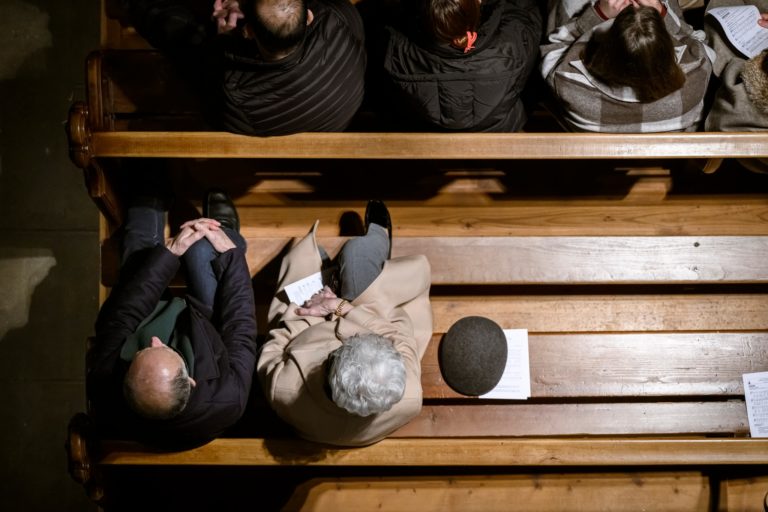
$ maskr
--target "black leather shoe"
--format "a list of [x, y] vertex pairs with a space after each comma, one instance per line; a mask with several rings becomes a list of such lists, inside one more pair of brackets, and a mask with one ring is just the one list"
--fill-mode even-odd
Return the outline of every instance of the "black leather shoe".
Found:
[[387, 229], [389, 237], [389, 248], [388, 257], [391, 257], [392, 243], [392, 226], [390, 214], [385, 204], [379, 200], [370, 200], [367, 205], [365, 213], [365, 224], [366, 234], [371, 224], [376, 224]]
[[214, 189], [207, 192], [203, 207], [203, 217], [210, 218], [219, 221], [222, 226], [240, 232], [240, 225], [238, 213], [233, 203], [225, 191]]

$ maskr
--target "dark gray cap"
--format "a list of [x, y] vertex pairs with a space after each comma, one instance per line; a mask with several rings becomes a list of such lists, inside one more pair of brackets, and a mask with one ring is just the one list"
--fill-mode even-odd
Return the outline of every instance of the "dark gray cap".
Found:
[[443, 378], [450, 387], [459, 393], [471, 396], [479, 396], [492, 390], [498, 383], [503, 373], [507, 358], [507, 342], [502, 328], [496, 323], [488, 318], [477, 316], [463, 317], [453, 324], [443, 338], [439, 347], [439, 364]]

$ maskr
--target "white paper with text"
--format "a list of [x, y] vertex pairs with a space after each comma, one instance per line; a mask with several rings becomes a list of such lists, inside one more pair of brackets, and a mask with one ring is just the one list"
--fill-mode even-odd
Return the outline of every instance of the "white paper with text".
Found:
[[290, 301], [298, 305], [302, 305], [316, 293], [323, 289], [322, 272], [318, 272], [293, 283], [286, 285], [284, 289]]
[[768, 437], [768, 372], [760, 372], [756, 373], [743, 374], [743, 380], [751, 437]]
[[721, 7], [711, 9], [707, 12], [719, 21], [727, 38], [736, 49], [747, 57], [752, 58], [768, 47], [768, 29], [761, 27], [757, 22], [760, 17], [759, 9], [753, 5], [742, 5], [744, 6]]
[[481, 398], [503, 399], [527, 399], [531, 396], [528, 342], [528, 329], [505, 329], [504, 333], [507, 341], [508, 352], [505, 368], [501, 378], [496, 387], [485, 395], [481, 395]]

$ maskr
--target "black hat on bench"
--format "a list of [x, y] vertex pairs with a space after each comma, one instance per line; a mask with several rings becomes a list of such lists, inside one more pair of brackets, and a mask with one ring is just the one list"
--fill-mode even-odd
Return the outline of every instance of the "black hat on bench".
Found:
[[497, 385], [503, 373], [507, 358], [507, 342], [502, 328], [492, 320], [478, 316], [471, 316], [460, 319], [452, 325], [444, 336], [439, 347], [439, 363], [443, 379], [456, 392], [470, 396], [478, 396], [489, 392]]

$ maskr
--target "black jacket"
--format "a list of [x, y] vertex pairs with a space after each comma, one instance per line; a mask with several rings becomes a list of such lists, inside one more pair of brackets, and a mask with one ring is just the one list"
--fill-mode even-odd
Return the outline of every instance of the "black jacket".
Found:
[[526, 119], [520, 95], [538, 56], [542, 25], [539, 8], [533, 0], [485, 0], [482, 5], [482, 19], [474, 49], [467, 53], [447, 45], [441, 45], [428, 41], [416, 24], [399, 30], [389, 26], [384, 59], [384, 69], [391, 82], [397, 110], [406, 119], [426, 123], [425, 129], [507, 132], [520, 130]]
[[237, 422], [245, 410], [252, 382], [256, 353], [256, 327], [253, 290], [245, 257], [242, 249], [232, 249], [222, 254], [212, 263], [218, 280], [217, 299], [219, 306], [214, 326], [211, 310], [191, 297], [187, 297], [188, 306], [177, 319], [176, 328], [190, 339], [195, 357], [195, 385], [186, 408], [177, 416], [169, 420], [147, 420], [133, 413], [128, 407], [122, 395], [122, 384], [128, 365], [119, 357], [123, 342], [154, 309], [180, 266], [179, 259], [163, 246], [150, 249], [142, 265], [126, 279], [118, 283], [103, 306], [97, 319], [95, 343], [88, 353], [88, 369], [86, 383], [91, 412], [102, 431], [113, 435], [126, 436], [171, 448], [188, 446], [206, 442]]
[[231, 37], [224, 52], [222, 80], [222, 122], [226, 130], [252, 135], [279, 135], [309, 131], [344, 131], [362, 103], [366, 60], [362, 21], [354, 6], [347, 0], [310, 0], [307, 5], [314, 15], [314, 20], [309, 26], [302, 48], [285, 59], [275, 63], [265, 62], [260, 58], [254, 42], [237, 37]]

